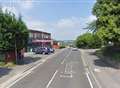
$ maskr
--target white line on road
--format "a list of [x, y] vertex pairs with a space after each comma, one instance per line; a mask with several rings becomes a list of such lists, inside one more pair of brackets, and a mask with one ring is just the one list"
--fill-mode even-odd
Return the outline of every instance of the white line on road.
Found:
[[[93, 72], [90, 68], [85, 68], [86, 72], [90, 72], [98, 87], [98, 88], [102, 88], [99, 82], [96, 78]], [[82, 57], [82, 54], [85, 52], [80, 51], [81, 53], [81, 57], [84, 67], [88, 66], [88, 64], [86, 60]]]
[[51, 84], [55, 77], [58, 72], [58, 70], [56, 70], [50, 81], [48, 83], [46, 87], [47, 88], [49, 88], [50, 84]]
[[86, 75], [91, 87], [92, 88], [93, 88], [93, 85], [88, 73], [86, 71]]
[[[22, 74], [22, 76], [13, 82], [8, 86], [6, 87], [6, 85], [2, 85], [2, 87], [1, 88], [10, 88], [11, 87], [16, 83], [25, 77], [29, 74], [31, 73], [31, 71], [27, 71], [29, 72], [24, 72], [26, 73]], [[13, 80], [14, 80], [14, 79], [13, 78]]]
[[67, 57], [69, 57], [69, 55], [70, 55], [72, 50], [70, 50], [70, 52], [68, 54], [61, 63], [61, 64], [65, 64], [64, 63]]
[[[41, 60], [40, 61], [36, 63], [37, 65], [36, 65], [29, 70], [20, 74], [16, 75], [15, 76], [7, 80], [6, 82], [3, 83], [3, 84], [0, 84], [0, 88], [9, 88], [28, 75], [27, 75], [34, 71], [33, 70], [40, 66], [41, 64], [45, 63], [49, 59], [59, 54], [59, 53], [61, 53], [62, 51], [65, 50], [65, 49], [62, 50], [61, 51], [54, 54], [48, 57], [47, 57], [42, 60]], [[38, 65], [37, 63], [39, 63]], [[44, 59], [46, 59], [44, 60]]]

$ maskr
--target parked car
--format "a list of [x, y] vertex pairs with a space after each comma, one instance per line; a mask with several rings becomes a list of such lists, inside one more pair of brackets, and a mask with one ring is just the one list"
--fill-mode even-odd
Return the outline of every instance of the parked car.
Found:
[[50, 54], [52, 52], [46, 47], [38, 47], [37, 49], [36, 47], [35, 53], [38, 54]]
[[36, 50], [36, 48], [32, 48], [32, 52], [35, 52]]
[[42, 47], [37, 47], [34, 52], [37, 54], [43, 54], [44, 50]]
[[45, 47], [44, 48], [44, 53], [42, 54], [50, 54], [51, 52], [49, 48]]
[[56, 51], [52, 48], [49, 48], [50, 52], [53, 53]]

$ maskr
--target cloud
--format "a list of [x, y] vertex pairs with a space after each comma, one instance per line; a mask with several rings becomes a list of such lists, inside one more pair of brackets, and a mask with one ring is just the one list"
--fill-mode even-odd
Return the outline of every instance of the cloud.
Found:
[[92, 15], [91, 15], [87, 18], [88, 22], [93, 22], [91, 21], [97, 20], [96, 16]]
[[38, 20], [36, 21], [31, 19], [30, 21], [30, 19], [26, 21], [29, 28], [35, 30], [39, 30], [48, 32], [52, 33], [53, 38], [56, 39], [60, 40], [64, 39], [65, 40], [76, 39], [76, 37], [86, 32], [88, 30], [83, 29], [87, 26], [87, 23], [92, 22], [94, 20], [96, 20], [96, 17], [92, 15], [91, 15], [87, 17], [77, 17], [63, 18], [58, 20], [54, 22], [48, 22], [38, 21]]
[[7, 10], [11, 12], [12, 12], [18, 16], [19, 13], [15, 7], [3, 6], [2, 11], [3, 9], [3, 13], [4, 12]]
[[68, 29], [72, 29], [76, 27], [79, 27], [80, 25], [80, 19], [73, 17], [69, 18], [61, 19], [59, 21], [54, 24], [56, 28], [61, 29], [66, 29], [64, 30]]
[[31, 20], [32, 21], [28, 20], [27, 23], [28, 28], [31, 29], [36, 30], [40, 30], [45, 31], [43, 30], [47, 29], [47, 23], [41, 21], [37, 21]]

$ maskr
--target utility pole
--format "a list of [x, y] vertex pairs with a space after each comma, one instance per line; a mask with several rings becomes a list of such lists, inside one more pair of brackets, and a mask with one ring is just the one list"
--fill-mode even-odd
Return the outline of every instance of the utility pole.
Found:
[[15, 38], [15, 51], [16, 63], [16, 65], [18, 61], [17, 58], [17, 50], [16, 39], [16, 35]]

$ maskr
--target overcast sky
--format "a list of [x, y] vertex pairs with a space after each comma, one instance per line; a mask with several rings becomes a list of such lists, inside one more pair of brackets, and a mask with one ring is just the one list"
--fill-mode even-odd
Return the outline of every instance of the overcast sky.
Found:
[[86, 23], [88, 23], [96, 19], [96, 17], [92, 15], [92, 9], [94, 5], [95, 1], [96, 0], [0, 0], [0, 3], [3, 8], [3, 10], [7, 9], [15, 13], [16, 15], [21, 14], [22, 14], [23, 19], [26, 23], [28, 27], [29, 28], [35, 30], [40, 30], [44, 31], [49, 32], [51, 33], [53, 38], [57, 40], [73, 40], [79, 35], [85, 32], [87, 30], [83, 29], [86, 25]]

